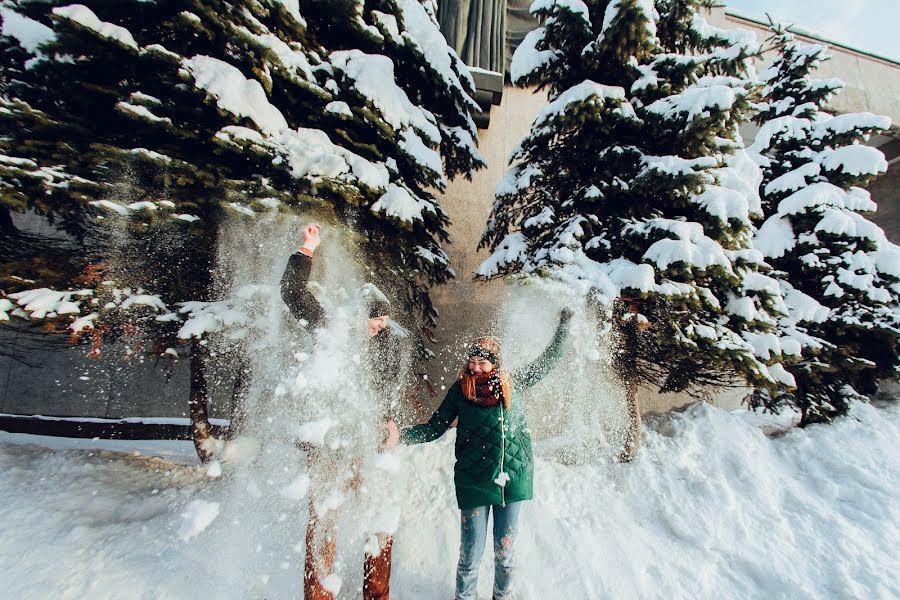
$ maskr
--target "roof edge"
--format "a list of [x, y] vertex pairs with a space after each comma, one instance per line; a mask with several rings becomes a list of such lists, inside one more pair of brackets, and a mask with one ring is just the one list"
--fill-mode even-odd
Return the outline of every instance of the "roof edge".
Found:
[[[806, 38], [820, 42], [849, 51], [883, 61], [889, 63], [894, 66], [900, 67], [900, 60], [893, 59], [870, 51], [864, 50], [839, 42], [825, 38], [819, 36], [807, 31], [794, 31], [793, 34]], [[729, 17], [749, 22], [769, 29], [769, 23], [758, 18], [750, 16], [743, 12], [732, 9], [725, 8], [724, 13]]]

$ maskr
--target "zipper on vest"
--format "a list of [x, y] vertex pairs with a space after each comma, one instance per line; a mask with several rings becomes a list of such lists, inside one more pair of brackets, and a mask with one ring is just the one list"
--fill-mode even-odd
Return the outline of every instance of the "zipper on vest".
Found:
[[[505, 472], [504, 464], [505, 458], [505, 434], [504, 411], [502, 399], [500, 403], [500, 415], [501, 437], [501, 448], [500, 471], [499, 477], [502, 477]], [[501, 487], [501, 506], [505, 507], [505, 486], [508, 481], [507, 479]]]

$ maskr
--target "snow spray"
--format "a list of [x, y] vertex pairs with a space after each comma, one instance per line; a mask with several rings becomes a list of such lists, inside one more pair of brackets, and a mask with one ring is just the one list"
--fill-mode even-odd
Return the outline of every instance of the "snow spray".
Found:
[[[241, 369], [244, 389], [235, 424], [237, 436], [223, 447], [212, 474], [224, 471], [219, 517], [205, 538], [212, 543], [209, 568], [220, 574], [224, 595], [272, 598], [302, 597], [306, 528], [311, 502], [321, 523], [333, 531], [337, 549], [333, 573], [322, 582], [340, 598], [361, 596], [363, 552], [376, 532], [394, 533], [400, 518], [390, 495], [402, 487], [398, 458], [376, 454], [383, 434], [382, 398], [375, 397], [367, 355], [366, 314], [358, 289], [367, 281], [361, 276], [351, 244], [338, 227], [325, 227], [315, 258], [310, 286], [329, 318], [318, 330], [308, 331], [291, 316], [281, 299], [279, 283], [288, 258], [300, 244], [304, 221], [275, 213], [223, 227], [219, 240], [216, 280], [220, 296], [232, 298], [235, 321], [246, 324], [211, 339], [211, 353], [220, 388], [230, 386], [229, 370]], [[402, 361], [408, 352], [392, 358]]]
[[559, 282], [529, 278], [512, 280], [500, 308], [496, 326], [504, 349], [504, 359], [510, 371], [525, 366], [535, 359], [546, 347], [558, 324], [560, 311], [567, 306], [574, 311], [562, 358], [553, 370], [534, 387], [524, 392], [522, 399], [528, 425], [532, 433], [536, 456], [566, 463], [583, 463], [598, 460], [612, 460], [621, 451], [629, 421], [624, 387], [612, 368], [616, 344], [607, 309], [589, 304], [585, 298]]
[[[169, 200], [168, 166], [163, 165], [160, 186], [148, 180], [146, 167], [133, 155], [116, 164], [115, 180], [102, 200], [108, 213], [96, 216], [99, 226], [89, 228], [87, 234], [90, 238], [83, 246], [92, 248], [91, 267], [101, 267], [89, 276], [113, 282], [113, 295], [117, 302], [134, 295], [159, 293], [157, 287], [162, 280], [173, 276], [173, 265], [154, 260], [160, 249], [165, 249], [168, 255], [181, 257], [175, 260], [187, 260], [191, 253], [189, 245], [190, 236], [185, 234], [182, 223], [161, 221], [136, 234], [130, 214], [143, 210], [142, 205]], [[161, 361], [147, 352], [153, 340], [127, 312], [112, 311], [103, 317], [108, 323], [115, 320], [119, 326], [118, 336], [91, 350], [87, 358], [70, 355], [66, 370], [60, 374], [60, 391], [68, 401], [81, 401], [84, 405], [79, 414], [114, 418], [136, 416], [125, 411], [132, 409], [134, 395], [144, 382], [159, 377], [159, 364], [166, 366], [166, 377], [172, 377], [177, 368], [168, 358]], [[97, 405], [105, 398], [105, 408]], [[70, 375], [73, 371], [80, 376], [76, 379]]]

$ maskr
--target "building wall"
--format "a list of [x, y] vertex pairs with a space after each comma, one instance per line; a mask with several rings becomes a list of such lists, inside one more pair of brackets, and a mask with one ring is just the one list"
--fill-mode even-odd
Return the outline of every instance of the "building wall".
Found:
[[[49, 335], [24, 323], [15, 322], [0, 327], [0, 359], [0, 413], [9, 414], [120, 419], [130, 417], [188, 417], [189, 359], [174, 360], [138, 352], [135, 359], [126, 359], [126, 347], [118, 343], [105, 344], [99, 358], [88, 358], [85, 345], [71, 346], [64, 335]], [[224, 371], [210, 374], [210, 413], [213, 418], [231, 418], [232, 373]], [[19, 352], [17, 358], [8, 354], [13, 350]]]
[[479, 265], [490, 253], [486, 250], [477, 250], [478, 243], [491, 209], [495, 189], [504, 174], [510, 152], [527, 133], [534, 118], [546, 101], [546, 94], [506, 86], [501, 104], [492, 108], [489, 130], [479, 130], [479, 149], [488, 167], [474, 174], [471, 182], [461, 178], [451, 182], [439, 201], [453, 222], [448, 230], [451, 243], [446, 249], [457, 277], [448, 283], [432, 289], [432, 297], [440, 313], [436, 334], [437, 342], [432, 348], [436, 356], [430, 365], [429, 378], [435, 385], [435, 404], [441, 392], [440, 385], [449, 385], [461, 363], [464, 345], [467, 340], [489, 330], [507, 287], [502, 281], [474, 282], [472, 276]]
[[[836, 77], [844, 81], [845, 87], [842, 92], [833, 97], [829, 108], [838, 113], [866, 111], [891, 117], [894, 131], [900, 131], [900, 64], [833, 43], [798, 34], [797, 38], [804, 42], [821, 44], [828, 47], [831, 59], [823, 62], [814, 76], [818, 78]], [[719, 7], [712, 10], [706, 19], [713, 25], [725, 28], [743, 28], [754, 32], [761, 44], [772, 35], [767, 25], [727, 13], [724, 8]], [[769, 51], [756, 64], [761, 68], [772, 60], [774, 52]]]

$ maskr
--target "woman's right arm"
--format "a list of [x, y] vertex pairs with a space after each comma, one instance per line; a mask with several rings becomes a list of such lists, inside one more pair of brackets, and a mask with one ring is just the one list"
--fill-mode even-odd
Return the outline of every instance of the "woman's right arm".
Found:
[[571, 309], [564, 309], [561, 313], [558, 327], [549, 345], [539, 357], [528, 365], [515, 371], [512, 375], [515, 386], [521, 389], [527, 389], [533, 386], [546, 376], [559, 362], [562, 356], [565, 342], [569, 332], [569, 324], [572, 314]]
[[458, 384], [454, 384], [450, 389], [441, 404], [426, 423], [405, 428], [400, 433], [400, 442], [407, 445], [433, 441], [444, 434], [458, 414], [458, 404], [457, 399], [458, 391]]
[[307, 288], [312, 264], [312, 258], [299, 252], [291, 255], [281, 281], [281, 296], [293, 316], [299, 320], [306, 320], [308, 329], [314, 329], [324, 321], [324, 311], [317, 300]]

